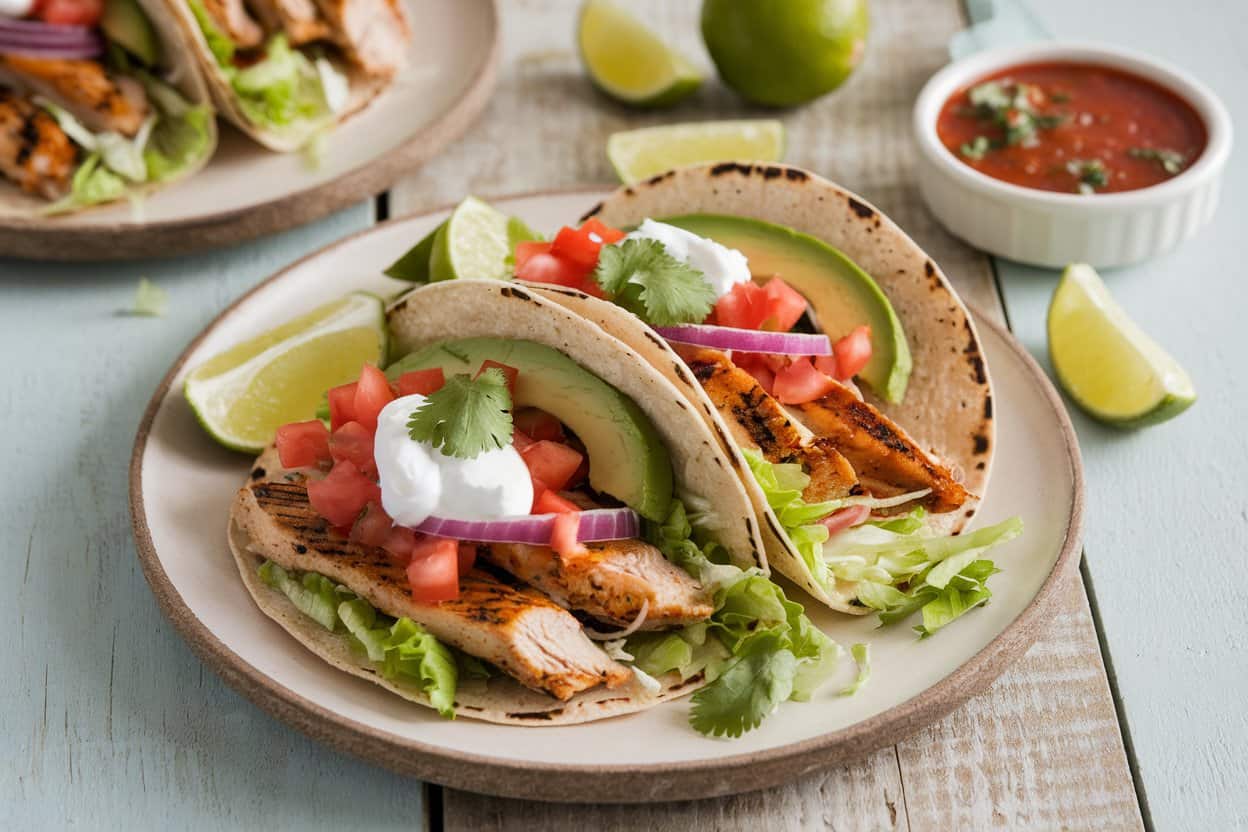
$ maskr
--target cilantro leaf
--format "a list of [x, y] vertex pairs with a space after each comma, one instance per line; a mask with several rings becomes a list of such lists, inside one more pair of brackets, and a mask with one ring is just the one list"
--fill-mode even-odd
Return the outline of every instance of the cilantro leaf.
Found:
[[716, 298], [714, 291], [704, 278], [702, 272], [672, 257], [658, 240], [628, 239], [617, 245], [603, 246], [593, 278], [614, 302], [655, 326], [668, 326], [686, 323], [701, 323], [710, 312]]
[[713, 684], [700, 690], [693, 696], [690, 723], [699, 732], [714, 736], [726, 735], [735, 738], [756, 727], [791, 695], [798, 662], [792, 651], [782, 647], [783, 639], [780, 633], [768, 630], [760, 632], [748, 639]]
[[502, 369], [492, 367], [482, 372], [474, 379], [463, 373], [449, 377], [443, 387], [429, 395], [425, 403], [412, 413], [407, 425], [411, 439], [429, 442], [448, 456], [471, 459], [486, 451], [504, 447], [511, 443], [512, 431], [511, 400]]

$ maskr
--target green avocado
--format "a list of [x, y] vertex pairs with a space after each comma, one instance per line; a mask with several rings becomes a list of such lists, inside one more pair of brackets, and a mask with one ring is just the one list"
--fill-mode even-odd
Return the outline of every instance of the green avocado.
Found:
[[632, 400], [557, 350], [532, 341], [480, 337], [439, 342], [412, 353], [390, 366], [386, 374], [393, 379], [407, 371], [441, 367], [446, 375], [461, 373], [475, 374], [486, 359], [512, 366], [519, 371], [513, 405], [517, 407], [537, 407], [555, 416], [576, 434], [588, 452], [590, 485], [596, 490], [613, 496], [649, 520], [662, 521], [668, 513], [673, 492], [673, 474], [665, 444], [649, 419]]
[[135, 0], [106, 0], [99, 24], [107, 39], [118, 44], [148, 67], [153, 67], [159, 63], [161, 56], [160, 42], [148, 17]]
[[740, 251], [747, 257], [751, 271], [756, 277], [779, 276], [805, 296], [810, 304], [817, 327], [835, 341], [863, 323], [870, 325], [873, 353], [870, 362], [857, 378], [867, 383], [878, 396], [890, 402], [900, 402], [904, 396], [912, 365], [911, 357], [902, 325], [891, 304], [874, 280], [843, 253], [814, 237], [783, 226], [745, 217], [709, 214], [691, 214], [665, 218], [661, 220]]

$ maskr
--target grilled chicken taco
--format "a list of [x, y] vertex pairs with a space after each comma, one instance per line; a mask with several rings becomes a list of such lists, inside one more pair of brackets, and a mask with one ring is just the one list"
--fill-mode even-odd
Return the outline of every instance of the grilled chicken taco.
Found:
[[243, 131], [268, 148], [279, 151], [296, 150], [361, 109], [388, 86], [405, 63], [411, 34], [402, 0], [171, 0], [168, 4], [179, 17], [219, 110]]
[[357, 382], [327, 391], [328, 419], [285, 425], [255, 465], [231, 510], [229, 539], [244, 581], [260, 608], [326, 662], [442, 712], [513, 724], [567, 724], [632, 712], [696, 690], [691, 721], [703, 733], [740, 735], [789, 698], [806, 699], [833, 669], [840, 651], [768, 577], [759, 524], [730, 457], [681, 394], [637, 353], [584, 318], [526, 288], [491, 280], [458, 280], [412, 290], [388, 312], [392, 351], [403, 356], [385, 371], [367, 366]]
[[106, 0], [102, 3], [73, 0], [18, 0], [0, 9], [0, 174], [0, 214], [64, 213], [141, 194], [195, 173], [209, 160], [216, 146], [216, 128], [206, 86], [194, 64], [187, 41], [168, 7], [152, 0]]

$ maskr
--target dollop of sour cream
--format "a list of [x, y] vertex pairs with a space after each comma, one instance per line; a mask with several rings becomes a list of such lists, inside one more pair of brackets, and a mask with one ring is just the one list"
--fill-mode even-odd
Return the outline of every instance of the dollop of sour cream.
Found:
[[383, 509], [398, 524], [414, 528], [432, 516], [463, 520], [489, 519], [529, 514], [534, 497], [531, 477], [523, 459], [513, 446], [487, 451], [472, 459], [462, 459], [446, 455], [429, 443], [412, 440], [407, 425], [411, 413], [423, 405], [427, 397], [416, 394], [399, 398], [386, 405], [379, 415], [374, 447], [375, 459], [379, 474]]
[[741, 252], [678, 227], [647, 218], [624, 239], [647, 239], [659, 241], [671, 257], [699, 270], [719, 298], [728, 294], [736, 284], [751, 282], [751, 274], [746, 256]]
[[26, 17], [34, 10], [35, 0], [0, 0], [0, 18], [9, 18], [18, 19]]

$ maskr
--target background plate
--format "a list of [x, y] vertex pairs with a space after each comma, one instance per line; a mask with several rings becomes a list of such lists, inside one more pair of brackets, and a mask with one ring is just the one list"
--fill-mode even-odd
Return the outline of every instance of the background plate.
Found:
[[[1077, 566], [1083, 495], [1081, 469], [1075, 438], [1060, 400], [1038, 367], [1006, 332], [981, 318], [977, 321], [995, 385], [998, 443], [992, 482], [976, 520], [982, 524], [1021, 514], [1027, 526], [1023, 536], [993, 553], [1004, 573], [993, 579], [994, 600], [922, 644], [906, 626], [877, 631], [871, 622], [810, 608], [815, 622], [843, 644], [871, 641], [874, 667], [871, 682], [855, 697], [839, 698], [834, 691], [853, 674], [849, 665], [809, 703], [789, 703], [742, 740], [705, 739], [687, 726], [687, 700], [626, 717], [558, 729], [500, 726], [463, 719], [450, 722], [324, 664], [258, 611], [243, 587], [225, 543], [226, 511], [252, 460], [217, 447], [200, 429], [180, 393], [183, 376], [207, 357], [318, 304], [357, 288], [391, 295], [403, 285], [380, 276], [381, 270], [445, 217], [443, 211], [385, 224], [310, 256], [262, 284], [224, 312], [181, 356], [157, 391], [140, 426], [131, 466], [131, 501], [139, 559], [162, 608], [199, 655], [259, 706], [319, 740], [403, 772], [459, 788], [534, 799], [598, 802], [693, 798], [758, 789], [891, 743], [940, 717], [986, 686], [1032, 643], [1054, 606], [1056, 587]], [[583, 192], [519, 197], [494, 203], [547, 233], [579, 216], [603, 194]]]
[[94, 260], [180, 254], [234, 243], [303, 224], [378, 193], [462, 134], [485, 106], [494, 84], [499, 47], [499, 28], [494, 0], [406, 0], [413, 32], [407, 67], [374, 103], [328, 136], [322, 160], [314, 167], [299, 153], [278, 154], [263, 148], [220, 119], [220, 144], [210, 164], [194, 176], [155, 193], [135, 207], [123, 202], [61, 217], [0, 217], [0, 254], [50, 260]]

